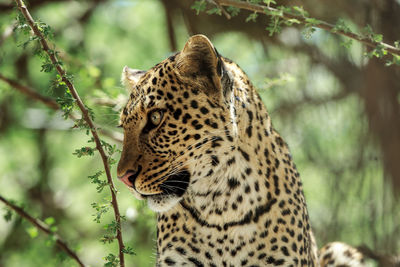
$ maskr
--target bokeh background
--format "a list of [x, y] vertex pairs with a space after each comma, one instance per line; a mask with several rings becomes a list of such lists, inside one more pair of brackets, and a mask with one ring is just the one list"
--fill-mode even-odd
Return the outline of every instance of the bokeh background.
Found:
[[[400, 254], [400, 204], [398, 200], [400, 189], [400, 66], [385, 66], [384, 60], [365, 58], [366, 48], [355, 42], [348, 49], [342, 44], [349, 40], [318, 29], [312, 34], [299, 27], [284, 27], [281, 33], [270, 37], [265, 29], [269, 22], [266, 17], [259, 17], [256, 22], [245, 22], [249, 12], [242, 11], [230, 20], [223, 16], [201, 13], [197, 15], [191, 7], [195, 1], [175, 0], [110, 0], [68, 1], [26, 0], [34, 18], [49, 24], [55, 33], [53, 39], [68, 72], [73, 75], [76, 87], [86, 104], [94, 110], [96, 123], [120, 136], [122, 132], [117, 128], [119, 111], [126, 100], [127, 93], [120, 83], [120, 76], [123, 66], [146, 70], [181, 48], [190, 35], [198, 33], [207, 34], [221, 54], [237, 62], [245, 71], [256, 86], [269, 111], [274, 125], [289, 145], [302, 178], [312, 224], [319, 246], [331, 241], [338, 240], [363, 248], [378, 259], [373, 265], [377, 266], [380, 256]], [[92, 266], [102, 266], [103, 258], [110, 252], [116, 252], [116, 244], [103, 244], [99, 241], [104, 233], [104, 225], [112, 220], [112, 211], [104, 215], [100, 223], [94, 222], [92, 203], [106, 203], [110, 196], [107, 188], [100, 194], [88, 178], [102, 168], [100, 156], [78, 158], [73, 154], [75, 150], [88, 145], [86, 132], [71, 128], [73, 123], [34, 99], [27, 97], [0, 80], [0, 195], [24, 206], [26, 211], [40, 219], [53, 218], [59, 233], [78, 253], [85, 262]], [[21, 45], [27, 37], [15, 30], [16, 11], [12, 1], [0, 0], [0, 74], [32, 88], [41, 94], [56, 99], [63, 91], [50, 87], [56, 74], [40, 72], [42, 60], [33, 54], [37, 47], [30, 44], [25, 50]], [[279, 5], [302, 5], [314, 17], [334, 23], [341, 17], [353, 30], [359, 30], [368, 24], [388, 42], [400, 39], [400, 0], [348, 1], [321, 1], [311, 0], [306, 2], [290, 1], [277, 1]], [[0, 266], [74, 266], [74, 262], [65, 258], [47, 237], [18, 216], [13, 216], [10, 222], [0, 217]], [[111, 170], [119, 192], [118, 197], [120, 208], [126, 219], [122, 226], [125, 243], [133, 248], [136, 255], [127, 257], [128, 266], [155, 266], [155, 214], [149, 210], [143, 202], [137, 201], [116, 177], [115, 164]], [[120, 143], [104, 135], [104, 139], [121, 147]]]

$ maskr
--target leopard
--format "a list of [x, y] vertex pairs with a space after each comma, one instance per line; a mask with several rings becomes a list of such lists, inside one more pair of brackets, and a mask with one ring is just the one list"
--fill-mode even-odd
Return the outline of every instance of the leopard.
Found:
[[157, 241], [156, 266], [232, 267], [237, 266], [257, 267], [266, 266], [321, 266], [350, 266], [363, 266], [361, 262], [346, 264], [341, 262], [337, 264], [331, 259], [332, 253], [320, 254], [324, 260], [319, 261], [317, 248], [311, 227], [301, 179], [286, 142], [272, 126], [271, 119], [263, 102], [247, 75], [237, 64], [221, 55], [206, 36], [200, 34], [190, 37], [181, 51], [167, 58], [147, 71], [123, 67], [122, 82], [130, 93], [126, 106], [121, 110], [120, 122], [124, 135], [121, 155], [117, 168], [117, 176], [130, 190], [136, 198], [147, 201], [148, 207], [157, 213]]

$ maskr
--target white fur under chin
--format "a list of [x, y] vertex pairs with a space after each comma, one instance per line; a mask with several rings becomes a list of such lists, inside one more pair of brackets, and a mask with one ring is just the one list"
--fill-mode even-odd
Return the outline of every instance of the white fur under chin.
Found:
[[148, 205], [150, 209], [156, 212], [165, 212], [169, 210], [175, 206], [181, 199], [181, 197], [179, 197], [171, 195], [164, 195], [160, 196], [151, 196], [147, 197], [147, 199]]

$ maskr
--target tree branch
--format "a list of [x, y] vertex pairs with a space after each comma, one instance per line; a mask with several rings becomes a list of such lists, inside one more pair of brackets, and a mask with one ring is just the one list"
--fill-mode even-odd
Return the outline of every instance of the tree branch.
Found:
[[123, 242], [121, 228], [121, 217], [117, 201], [116, 194], [117, 191], [114, 185], [110, 171], [110, 167], [108, 162], [108, 158], [104, 150], [99, 137], [97, 131], [86, 107], [80, 98], [73, 84], [67, 76], [66, 71], [62, 67], [53, 50], [51, 50], [44, 36], [37, 26], [34, 20], [22, 0], [15, 0], [18, 8], [27, 21], [34, 33], [38, 38], [43, 50], [46, 52], [61, 78], [68, 88], [76, 103], [82, 113], [83, 118], [89, 127], [95, 142], [97, 151], [100, 153], [103, 163], [112, 199], [111, 202], [114, 212], [114, 216], [118, 227], [116, 231], [116, 237], [118, 241], [119, 249], [119, 256], [120, 266], [125, 266], [124, 255], [124, 251], [125, 247]]
[[218, 7], [227, 19], [231, 19], [231, 17], [229, 13], [220, 5], [218, 1], [210, 0], [207, 1], [210, 2]]
[[[56, 101], [48, 97], [44, 96], [40, 94], [35, 90], [27, 86], [21, 84], [15, 80], [6, 77], [0, 73], [0, 80], [4, 81], [5, 82], [9, 85], [23, 94], [33, 99], [43, 103], [44, 104], [50, 108], [54, 110], [60, 110], [60, 108]], [[108, 131], [104, 129], [101, 129], [99, 131], [102, 135], [106, 136], [119, 143], [123, 142], [122, 141], [122, 138], [118, 132], [116, 132]], [[74, 121], [78, 120], [78, 119], [75, 114], [70, 114], [69, 117]], [[99, 129], [99, 128], [100, 127], [95, 125], [96, 129]]]
[[20, 207], [16, 205], [13, 204], [0, 195], [0, 201], [2, 202], [17, 213], [20, 216], [28, 221], [35, 226], [35, 227], [48, 235], [53, 235], [55, 238], [56, 244], [65, 252], [79, 264], [79, 266], [85, 266], [75, 252], [71, 249], [69, 247], [66, 242], [61, 239], [58, 234], [55, 233], [51, 231], [49, 227], [45, 223], [40, 220], [33, 217], [27, 213]]
[[[345, 36], [358, 41], [366, 45], [367, 46], [375, 49], [380, 45], [390, 53], [394, 55], [400, 55], [400, 49], [386, 43], [373, 41], [368, 38], [362, 36], [357, 34], [340, 29], [336, 29], [334, 25], [328, 23], [320, 20], [318, 20], [318, 23], [313, 23], [312, 26], [318, 28], [333, 32], [340, 35]], [[258, 13], [266, 14], [266, 12], [270, 12], [277, 13], [281, 11], [275, 8], [263, 5], [254, 4], [242, 1], [230, 0], [213, 0], [217, 3], [222, 6], [231, 6], [251, 11]], [[296, 19], [303, 25], [307, 25], [311, 24], [306, 20], [310, 18], [297, 15], [295, 15], [282, 11], [280, 16], [282, 18], [286, 20], [292, 19]]]
[[57, 102], [50, 98], [42, 95], [38, 93], [34, 90], [17, 82], [17, 81], [10, 79], [4, 76], [0, 73], [0, 80], [1, 80], [5, 82], [15, 89], [31, 98], [39, 101], [43, 103], [50, 108], [54, 110], [58, 110], [59, 108]]

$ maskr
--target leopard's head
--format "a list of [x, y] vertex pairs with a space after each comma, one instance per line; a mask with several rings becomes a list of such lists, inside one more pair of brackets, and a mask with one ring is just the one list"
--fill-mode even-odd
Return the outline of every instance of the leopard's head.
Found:
[[117, 171], [119, 177], [139, 199], [147, 199], [150, 208], [159, 212], [166, 211], [175, 205], [199, 179], [205, 179], [212, 174], [212, 167], [218, 163], [218, 159], [215, 155], [226, 142], [232, 142], [229, 132], [230, 117], [231, 111], [227, 107], [227, 99], [232, 86], [230, 74], [225, 68], [224, 61], [209, 40], [204, 35], [196, 35], [189, 39], [182, 51], [168, 58], [147, 71], [139, 71], [125, 67], [122, 76], [123, 81], [130, 91], [130, 97], [126, 106], [121, 113], [121, 124], [124, 130], [123, 148]]

